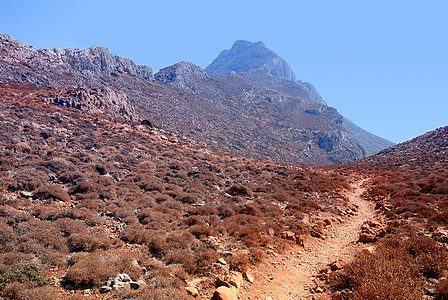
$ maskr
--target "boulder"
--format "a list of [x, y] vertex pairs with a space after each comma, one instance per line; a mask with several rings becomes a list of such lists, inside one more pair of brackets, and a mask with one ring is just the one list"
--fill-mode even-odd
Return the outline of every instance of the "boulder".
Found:
[[223, 286], [219, 286], [214, 293], [213, 298], [215, 300], [237, 300], [237, 291], [235, 287], [231, 287], [231, 288]]
[[102, 293], [107, 293], [113, 291], [111, 290], [116, 290], [125, 288], [137, 290], [146, 285], [146, 282], [142, 279], [141, 279], [136, 282], [131, 279], [129, 275], [125, 273], [121, 273], [116, 276], [112, 276], [108, 278], [104, 284], [100, 289], [101, 294]]
[[232, 272], [231, 273], [228, 278], [228, 283], [233, 286], [237, 288], [238, 289], [240, 288], [243, 282], [243, 275], [239, 272], [234, 272], [236, 271]]
[[344, 268], [345, 267], [345, 263], [341, 260], [337, 260], [333, 262], [328, 265], [331, 269], [333, 271], [340, 270]]
[[379, 220], [373, 219], [372, 219], [368, 221], [367, 224], [372, 227], [379, 227], [382, 225], [377, 221]]
[[359, 237], [359, 241], [363, 243], [370, 243], [375, 241], [375, 235], [368, 233], [361, 233]]
[[295, 235], [295, 233], [291, 231], [283, 231], [281, 235], [282, 238], [286, 239], [290, 239], [290, 240], [294, 239]]
[[253, 283], [254, 281], [254, 276], [250, 274], [250, 273], [246, 271], [247, 272], [243, 272], [243, 278], [250, 283]]

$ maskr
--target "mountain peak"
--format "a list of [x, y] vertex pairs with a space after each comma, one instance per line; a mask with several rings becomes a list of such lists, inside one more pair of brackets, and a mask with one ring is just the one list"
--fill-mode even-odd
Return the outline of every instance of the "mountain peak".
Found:
[[200, 91], [195, 82], [195, 78], [206, 79], [210, 76], [202, 68], [190, 62], [183, 61], [173, 65], [160, 70], [159, 72], [155, 74], [155, 78], [157, 81], [177, 87], [191, 93], [199, 93]]
[[206, 72], [214, 75], [221, 76], [232, 72], [241, 73], [253, 70], [260, 70], [267, 74], [277, 78], [296, 81], [296, 77], [288, 63], [274, 52], [266, 47], [264, 43], [261, 41], [253, 43], [245, 40], [237, 40], [233, 45], [231, 49], [222, 51], [218, 57], [205, 69]]

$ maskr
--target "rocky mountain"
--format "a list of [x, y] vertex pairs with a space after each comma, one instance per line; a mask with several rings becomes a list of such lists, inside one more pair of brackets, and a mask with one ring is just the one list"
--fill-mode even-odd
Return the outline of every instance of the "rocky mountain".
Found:
[[222, 51], [219, 55], [205, 70], [206, 72], [214, 75], [221, 76], [232, 72], [241, 73], [251, 70], [260, 70], [277, 78], [295, 81], [296, 77], [293, 71], [286, 61], [281, 58], [274, 52], [267, 48], [263, 42], [252, 43], [247, 41], [240, 40], [235, 42], [231, 49]]
[[[150, 67], [136, 65], [132, 61], [112, 55], [106, 48], [94, 47], [85, 50], [69, 49], [38, 49], [16, 41], [10, 35], [0, 35], [0, 85], [50, 89], [51, 93], [41, 101], [95, 113], [103, 113], [135, 120], [147, 119], [153, 124], [185, 138], [218, 149], [256, 158], [297, 165], [325, 165], [356, 160], [381, 150], [386, 145], [377, 143], [373, 135], [363, 140], [348, 131], [343, 117], [333, 108], [326, 106], [313, 86], [295, 81], [278, 78], [266, 73], [265, 69], [252, 68], [242, 73], [233, 72], [222, 76], [216, 76], [191, 63], [183, 62], [161, 70], [154, 76]], [[263, 48], [267, 57], [274, 54], [261, 43], [256, 43], [255, 48]], [[243, 42], [238, 42], [235, 51], [251, 46]], [[369, 143], [378, 146], [370, 148]]]

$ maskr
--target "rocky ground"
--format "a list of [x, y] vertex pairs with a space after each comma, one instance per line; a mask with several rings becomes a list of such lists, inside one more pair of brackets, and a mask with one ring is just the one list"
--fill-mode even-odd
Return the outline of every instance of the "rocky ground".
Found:
[[348, 192], [347, 196], [354, 209], [342, 217], [330, 218], [331, 225], [321, 238], [308, 238], [305, 242], [304, 247], [299, 246], [293, 247], [283, 254], [273, 254], [263, 263], [251, 270], [255, 279], [253, 284], [246, 284], [240, 294], [240, 299], [274, 299], [325, 299], [329, 297], [324, 284], [319, 278], [320, 271], [329, 266], [328, 272], [340, 269], [360, 251], [367, 247], [359, 241], [361, 226], [375, 215], [373, 204], [361, 198], [364, 189], [365, 179], [352, 183], [353, 191]]

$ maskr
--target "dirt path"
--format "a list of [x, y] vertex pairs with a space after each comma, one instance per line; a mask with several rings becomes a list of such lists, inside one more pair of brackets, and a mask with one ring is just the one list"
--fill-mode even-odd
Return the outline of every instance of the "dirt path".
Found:
[[247, 284], [240, 290], [239, 299], [259, 299], [266, 300], [269, 295], [273, 300], [286, 299], [317, 299], [316, 295], [312, 296], [309, 290], [315, 286], [315, 280], [314, 276], [325, 266], [335, 260], [340, 259], [344, 261], [348, 261], [359, 251], [365, 246], [358, 243], [359, 234], [361, 225], [367, 220], [374, 216], [374, 210], [372, 204], [364, 200], [360, 196], [364, 190], [362, 186], [363, 181], [353, 184], [353, 191], [347, 194], [349, 202], [359, 206], [358, 212], [353, 216], [347, 217], [345, 223], [334, 225], [327, 230], [327, 236], [324, 240], [314, 238], [303, 248], [298, 247], [290, 250], [285, 254], [275, 257], [271, 257], [264, 263], [251, 270], [255, 278], [254, 283], [250, 286]]

